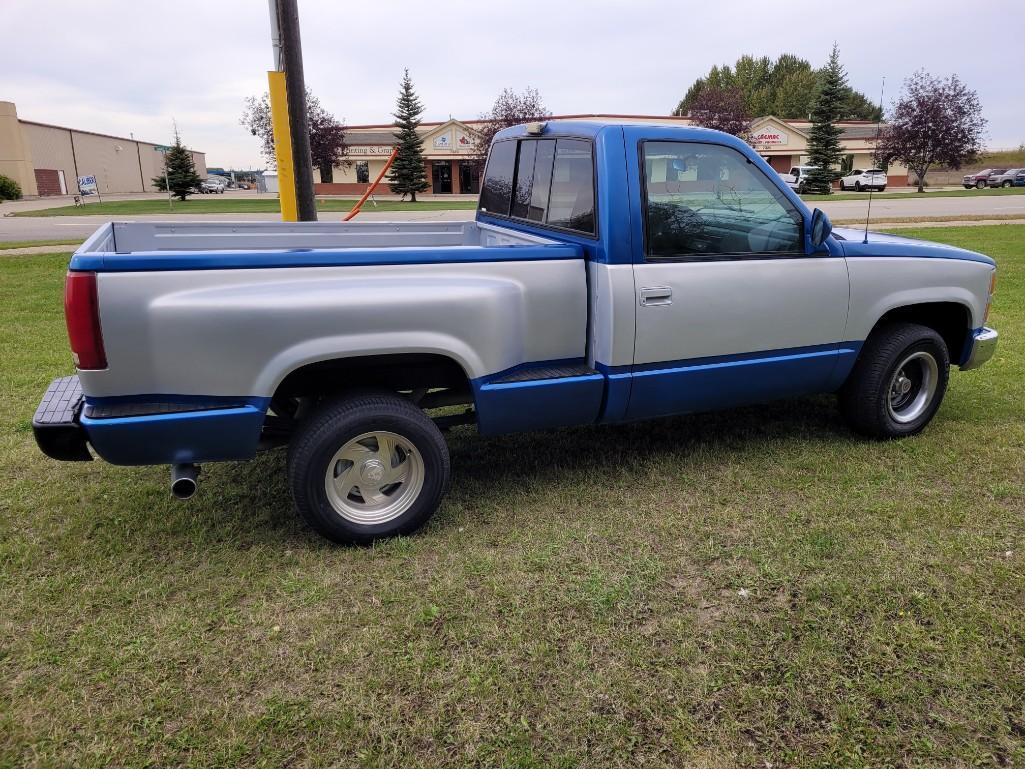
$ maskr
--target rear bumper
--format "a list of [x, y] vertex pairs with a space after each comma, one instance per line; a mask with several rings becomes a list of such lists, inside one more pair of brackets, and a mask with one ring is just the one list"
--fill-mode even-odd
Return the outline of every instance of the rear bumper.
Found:
[[33, 418], [33, 430], [38, 447], [50, 458], [67, 461], [88, 461], [93, 459], [90, 448], [102, 459], [116, 465], [154, 465], [249, 459], [255, 455], [269, 402], [269, 398], [203, 398], [192, 396], [177, 396], [175, 402], [141, 400], [133, 397], [110, 399], [84, 399], [78, 375], [52, 380]]
[[92, 457], [88, 449], [85, 431], [79, 421], [83, 398], [80, 382], [76, 375], [53, 380], [47, 389], [35, 413], [32, 424], [35, 439], [41, 451], [46, 455], [57, 460], [70, 461], [91, 461]]
[[990, 328], [985, 327], [974, 332], [966, 362], [960, 366], [962, 370], [968, 370], [980, 367], [990, 359], [995, 352], [998, 340], [998, 332]]

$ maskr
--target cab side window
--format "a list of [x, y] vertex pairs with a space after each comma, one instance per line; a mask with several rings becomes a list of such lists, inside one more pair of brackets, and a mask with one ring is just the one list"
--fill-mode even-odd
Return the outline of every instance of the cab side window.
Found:
[[646, 259], [650, 261], [748, 258], [762, 256], [803, 254], [803, 218], [796, 208], [763, 172], [738, 151], [721, 145], [685, 142], [644, 142], [643, 147], [646, 232]]
[[493, 145], [488, 163], [479, 204], [481, 212], [540, 224], [590, 235], [595, 233], [595, 205], [593, 149], [590, 141], [579, 139], [540, 139], [504, 140]]

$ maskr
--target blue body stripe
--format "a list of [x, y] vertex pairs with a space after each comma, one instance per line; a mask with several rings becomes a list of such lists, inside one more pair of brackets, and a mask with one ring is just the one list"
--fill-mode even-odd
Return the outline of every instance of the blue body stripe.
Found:
[[[249, 459], [254, 457], [270, 398], [246, 398], [247, 405], [231, 408], [114, 418], [94, 419], [81, 415], [80, 420], [90, 443], [101, 457], [112, 464], [125, 465], [142, 465]], [[106, 398], [105, 402], [130, 401], [135, 399]]]

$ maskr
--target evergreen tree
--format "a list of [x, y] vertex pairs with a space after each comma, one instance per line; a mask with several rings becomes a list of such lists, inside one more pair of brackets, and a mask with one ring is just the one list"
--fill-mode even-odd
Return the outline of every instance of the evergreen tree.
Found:
[[839, 178], [838, 168], [842, 160], [840, 137], [843, 130], [836, 124], [843, 113], [848, 89], [845, 70], [840, 63], [838, 47], [835, 43], [829, 61], [824, 70], [821, 85], [812, 113], [812, 123], [809, 135], [808, 152], [810, 165], [818, 167], [810, 172], [805, 187], [805, 192], [819, 194], [830, 194], [832, 181]]
[[404, 196], [409, 193], [411, 202], [416, 202], [416, 193], [426, 191], [429, 187], [426, 174], [423, 155], [423, 140], [416, 131], [421, 122], [419, 118], [425, 109], [413, 89], [413, 84], [406, 68], [400, 88], [397, 104], [395, 126], [399, 129], [394, 135], [397, 141], [397, 154], [389, 172], [388, 181], [392, 192]]
[[167, 191], [168, 183], [172, 193], [182, 201], [202, 183], [202, 179], [197, 174], [191, 152], [182, 145], [180, 137], [176, 129], [174, 144], [169, 151], [165, 153], [164, 158], [167, 180], [164, 175], [153, 177], [152, 181], [159, 191]]

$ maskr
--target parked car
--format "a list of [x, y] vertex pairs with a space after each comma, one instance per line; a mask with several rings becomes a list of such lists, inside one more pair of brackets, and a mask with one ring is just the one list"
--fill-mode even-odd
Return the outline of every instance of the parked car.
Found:
[[963, 185], [966, 189], [970, 189], [974, 187], [982, 190], [988, 186], [988, 181], [991, 176], [1003, 174], [1007, 169], [985, 169], [985, 170], [972, 174], [965, 175], [963, 178]]
[[805, 165], [791, 168], [789, 174], [780, 174], [787, 186], [801, 195], [805, 190], [805, 184], [809, 173], [818, 167], [816, 166]]
[[872, 190], [884, 191], [887, 183], [887, 177], [886, 172], [881, 169], [870, 169], [862, 171], [855, 169], [849, 175], [845, 176], [840, 179], [840, 190], [854, 189], [855, 191]]
[[1025, 169], [1016, 175], [1013, 183], [1015, 187], [1025, 186]]
[[208, 179], [201, 182], [199, 189], [200, 194], [223, 194], [224, 190], [224, 186], [219, 182]]
[[[995, 261], [973, 251], [901, 237], [834, 228], [823, 211], [810, 209], [743, 140], [695, 128], [556, 121], [504, 129], [493, 141], [474, 222], [116, 222], [102, 226], [73, 255], [66, 284], [66, 317], [77, 374], [53, 380], [32, 422], [37, 443], [50, 457], [131, 465], [170, 464], [172, 494], [188, 498], [196, 489], [200, 463], [251, 459], [260, 450], [288, 445], [287, 474], [295, 506], [316, 531], [335, 541], [363, 543], [419, 529], [437, 509], [451, 474], [443, 429], [470, 424], [482, 435], [642, 420], [818, 393], [838, 393], [840, 411], [855, 431], [879, 440], [913, 435], [925, 428], [942, 404], [951, 365], [972, 370], [993, 356], [998, 332], [985, 327], [995, 280]], [[594, 441], [617, 440], [612, 433], [595, 433]]]
[[1024, 168], [1010, 169], [1002, 173], [995, 173], [988, 177], [987, 181], [987, 185], [992, 188], [1005, 187], [1009, 187], [1013, 186], [1016, 176], [1020, 173], [1025, 172]]

